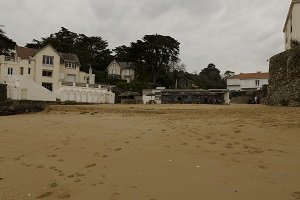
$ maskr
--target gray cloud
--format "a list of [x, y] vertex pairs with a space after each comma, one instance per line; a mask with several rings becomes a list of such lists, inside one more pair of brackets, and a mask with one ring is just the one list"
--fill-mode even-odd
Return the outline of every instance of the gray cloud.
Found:
[[283, 35], [282, 30], [290, 2], [290, 0], [212, 0], [208, 1], [190, 0], [107, 0], [42, 0], [10, 0], [0, 0], [0, 24], [4, 24], [8, 36], [14, 39], [20, 46], [35, 39], [39, 39], [59, 30], [63, 26], [75, 32], [91, 35], [99, 35], [109, 42], [111, 48], [121, 45], [127, 45], [131, 42], [141, 38], [146, 34], [152, 34], [156, 33], [172, 36], [181, 43], [181, 59], [187, 66], [188, 71], [199, 71], [212, 61], [223, 71], [228, 69], [237, 72], [244, 72], [267, 71], [268, 67], [267, 58], [283, 50]]

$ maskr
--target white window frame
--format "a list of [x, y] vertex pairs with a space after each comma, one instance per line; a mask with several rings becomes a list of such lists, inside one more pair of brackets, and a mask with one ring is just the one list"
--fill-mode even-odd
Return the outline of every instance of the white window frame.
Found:
[[260, 86], [260, 80], [255, 80], [255, 86]]
[[55, 65], [53, 64], [54, 62], [54, 57], [52, 56], [43, 55], [43, 62], [42, 60], [43, 65], [51, 66]]

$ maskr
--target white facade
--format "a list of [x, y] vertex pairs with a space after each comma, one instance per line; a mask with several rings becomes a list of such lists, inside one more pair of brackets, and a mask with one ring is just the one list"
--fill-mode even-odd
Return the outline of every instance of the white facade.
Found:
[[227, 89], [231, 91], [239, 91], [254, 90], [258, 90], [262, 88], [264, 84], [265, 85], [268, 85], [268, 73], [250, 73], [248, 74], [242, 74], [234, 76], [228, 79], [227, 80]]
[[285, 49], [287, 50], [291, 48], [291, 41], [294, 40], [300, 42], [300, 0], [293, 0], [290, 6], [286, 21], [284, 27], [283, 31], [285, 35]]
[[[95, 76], [90, 69], [90, 73], [87, 73], [80, 71], [80, 63], [78, 57], [73, 54], [61, 53], [56, 51], [52, 46], [49, 45], [41, 49], [32, 49], [20, 47], [16, 47], [15, 56], [8, 57], [0, 54], [0, 82], [8, 84], [8, 98], [19, 100], [55, 101], [58, 99], [62, 101], [72, 101], [88, 103], [114, 103], [114, 94], [107, 89], [95, 85]], [[80, 93], [81, 98], [74, 99], [71, 95], [67, 95], [69, 89], [76, 93]], [[87, 96], [92, 93], [93, 99]], [[100, 97], [103, 92], [104, 98]], [[100, 98], [96, 98], [97, 95]]]
[[143, 94], [142, 98], [143, 100], [143, 104], [149, 104], [150, 102], [154, 102], [156, 104], [160, 104], [162, 103], [161, 98], [161, 93], [163, 89], [164, 91], [165, 87], [158, 87], [155, 89], [145, 89], [143, 90]]
[[110, 63], [110, 64], [107, 68], [108, 77], [113, 78], [124, 80], [126, 80], [128, 84], [129, 83], [133, 81], [135, 77], [135, 71], [133, 68], [132, 63], [120, 62], [118, 62], [115, 60]]

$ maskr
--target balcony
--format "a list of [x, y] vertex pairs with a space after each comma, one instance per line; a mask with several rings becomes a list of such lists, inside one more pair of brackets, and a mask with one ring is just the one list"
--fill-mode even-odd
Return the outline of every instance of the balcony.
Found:
[[16, 58], [14, 57], [1, 55], [0, 58], [0, 63], [11, 64], [16, 64], [20, 62], [19, 58]]

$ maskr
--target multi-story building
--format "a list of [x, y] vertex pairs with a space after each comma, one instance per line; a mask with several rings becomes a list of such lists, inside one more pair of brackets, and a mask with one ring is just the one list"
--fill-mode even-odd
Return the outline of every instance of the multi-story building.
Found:
[[95, 85], [95, 74], [92, 74], [92, 69], [87, 73], [80, 70], [81, 65], [77, 55], [69, 53], [62, 53], [55, 50], [50, 44], [40, 49], [35, 49], [16, 46], [16, 50], [11, 53], [11, 56], [0, 55], [0, 82], [8, 84], [8, 97], [14, 99], [40, 100], [47, 101], [55, 101], [59, 99], [63, 101], [72, 101], [83, 102], [100, 103], [113, 102], [110, 100], [104, 101], [103, 96], [101, 101], [97, 96], [104, 92], [109, 92], [108, 90], [97, 85]]
[[269, 75], [269, 73], [264, 73], [259, 72], [255, 73], [242, 73], [238, 75], [235, 75], [227, 79], [227, 89], [231, 91], [242, 91], [253, 90], [257, 90], [261, 89], [263, 85], [268, 85]]
[[117, 79], [126, 80], [128, 84], [129, 83], [133, 81], [135, 77], [135, 72], [134, 68], [135, 68], [134, 64], [131, 62], [118, 62], [115, 60], [110, 63], [110, 64], [107, 68], [108, 78], [115, 79]]
[[299, 44], [300, 42], [300, 0], [292, 0], [288, 13], [284, 27], [283, 31], [285, 35], [285, 49], [287, 50], [291, 48], [292, 46], [294, 41], [298, 41]]

